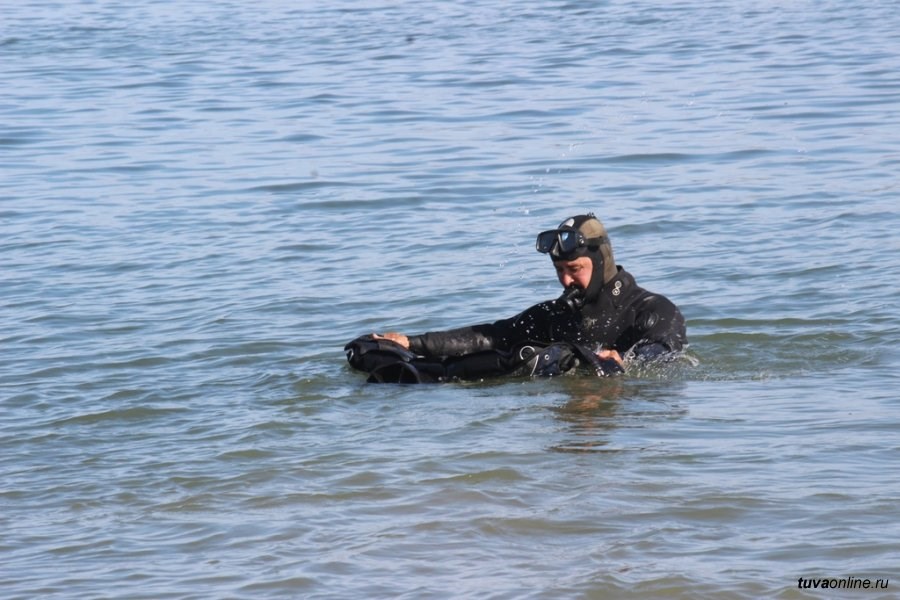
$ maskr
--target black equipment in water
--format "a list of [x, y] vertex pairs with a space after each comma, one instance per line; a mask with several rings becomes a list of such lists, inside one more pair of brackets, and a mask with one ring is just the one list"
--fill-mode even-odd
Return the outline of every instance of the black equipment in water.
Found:
[[536, 345], [523, 345], [510, 352], [487, 350], [459, 356], [436, 358], [418, 356], [392, 341], [366, 334], [350, 342], [344, 347], [350, 366], [368, 374], [368, 383], [434, 383], [456, 381], [473, 381], [498, 377], [551, 377], [582, 370], [604, 377], [622, 373], [622, 368], [613, 359], [601, 359], [592, 352], [578, 344], [556, 343], [544, 346]]

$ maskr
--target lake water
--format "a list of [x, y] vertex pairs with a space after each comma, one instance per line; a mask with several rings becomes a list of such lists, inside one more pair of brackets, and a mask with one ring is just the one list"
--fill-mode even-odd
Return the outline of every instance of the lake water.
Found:
[[[893, 0], [679, 1], [256, 2], [27, 0], [5, 5], [0, 30], [0, 587], [3, 598], [890, 598], [900, 589], [900, 377], [898, 373], [900, 251], [900, 11]], [[618, 260], [646, 288], [668, 295], [685, 313], [694, 363], [607, 380], [578, 377], [429, 386], [369, 385], [346, 365], [342, 344], [369, 331], [423, 332], [504, 318], [559, 292], [551, 267], [532, 247], [535, 233], [586, 210], [607, 223]], [[804, 589], [799, 579], [871, 579], [869, 590]]]

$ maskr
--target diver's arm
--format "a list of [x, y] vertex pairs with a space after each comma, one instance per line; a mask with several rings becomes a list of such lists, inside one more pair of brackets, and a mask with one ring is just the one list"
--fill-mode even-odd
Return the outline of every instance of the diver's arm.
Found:
[[396, 332], [389, 332], [382, 334], [373, 334], [374, 339], [387, 339], [420, 356], [458, 356], [484, 350], [498, 349], [497, 332], [492, 330], [493, 324], [470, 326], [445, 331], [433, 332], [409, 336]]
[[409, 336], [398, 333], [387, 333], [380, 336], [396, 342], [418, 355], [439, 357], [463, 355], [486, 350], [510, 350], [519, 344], [545, 337], [542, 333], [549, 331], [547, 320], [547, 307], [543, 305], [536, 305], [513, 317], [489, 323]]
[[635, 322], [640, 330], [640, 339], [627, 353], [629, 359], [644, 362], [668, 358], [684, 349], [687, 344], [685, 321], [679, 309], [673, 303], [663, 296], [655, 295], [644, 301]]
[[414, 353], [425, 356], [457, 356], [485, 350], [505, 349], [503, 326], [497, 324], [484, 324], [443, 331], [426, 333], [408, 337], [409, 349]]

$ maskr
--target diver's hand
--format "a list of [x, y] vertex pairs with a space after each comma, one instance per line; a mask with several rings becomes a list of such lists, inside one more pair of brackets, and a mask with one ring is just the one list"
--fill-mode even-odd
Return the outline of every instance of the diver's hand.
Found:
[[382, 334], [372, 334], [373, 339], [385, 339], [396, 343], [404, 348], [404, 349], [409, 350], [409, 340], [407, 336], [401, 333], [395, 332], [389, 332]]
[[595, 353], [601, 359], [609, 360], [610, 359], [614, 360], [618, 365], [624, 369], [624, 362], [621, 356], [617, 350], [611, 349], [603, 349]]

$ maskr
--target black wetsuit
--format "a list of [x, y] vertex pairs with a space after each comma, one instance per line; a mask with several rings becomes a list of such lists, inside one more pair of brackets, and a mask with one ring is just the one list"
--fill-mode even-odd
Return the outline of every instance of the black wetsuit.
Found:
[[527, 345], [545, 346], [557, 342], [575, 343], [593, 349], [615, 349], [625, 358], [633, 360], [650, 360], [682, 350], [687, 343], [684, 318], [677, 307], [664, 296], [649, 292], [638, 286], [629, 273], [619, 267], [617, 274], [604, 284], [596, 298], [587, 302], [579, 311], [572, 311], [556, 300], [538, 304], [513, 317], [490, 323], [419, 335], [409, 336], [410, 350], [417, 355], [429, 357], [459, 356], [486, 350], [513, 351]]

